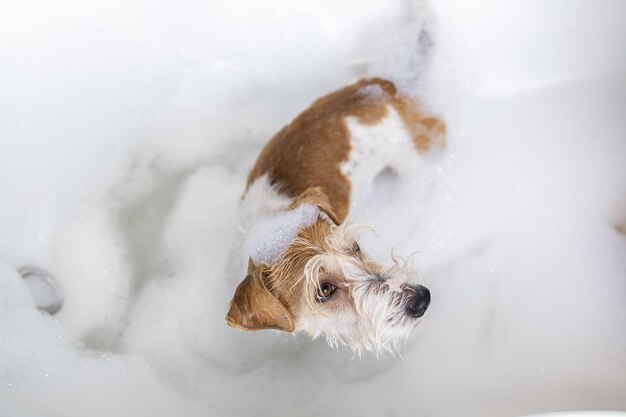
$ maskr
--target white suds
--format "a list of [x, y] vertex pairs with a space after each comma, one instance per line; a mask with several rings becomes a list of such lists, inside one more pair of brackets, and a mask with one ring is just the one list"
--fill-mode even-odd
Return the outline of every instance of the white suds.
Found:
[[359, 88], [358, 93], [363, 96], [369, 99], [374, 100], [379, 100], [383, 98], [385, 94], [380, 85], [376, 84], [370, 84]]
[[[626, 409], [626, 70], [626, 2], [618, 0], [580, 1], [432, 1], [433, 46], [422, 69], [419, 37], [425, 1], [203, 1], [94, 0], [24, 1], [0, 1], [0, 416], [132, 417], [286, 416], [324, 410], [324, 417], [404, 416], [409, 415], [502, 417], [563, 410]], [[223, 321], [237, 285], [244, 279], [249, 254], [244, 238], [261, 218], [287, 208], [291, 200], [274, 189], [266, 178], [250, 185], [242, 203], [253, 221], [239, 224], [239, 205], [250, 168], [269, 139], [314, 100], [363, 76], [391, 79], [402, 94], [419, 97], [426, 110], [447, 122], [446, 146], [439, 155], [424, 155], [415, 175], [377, 175], [373, 194], [348, 218], [376, 229], [359, 237], [360, 248], [383, 265], [390, 265], [390, 249], [401, 256], [417, 251], [416, 262], [433, 297], [431, 306], [398, 360], [330, 352], [325, 343], [280, 332], [238, 332]], [[38, 312], [17, 267], [38, 265], [55, 276], [63, 292], [65, 304], [55, 317]]]
[[315, 222], [319, 214], [319, 210], [316, 206], [309, 204], [304, 204], [295, 209], [268, 216], [260, 220], [251, 231], [249, 241], [252, 261], [256, 264], [263, 262], [272, 264], [278, 261], [291, 242], [295, 239], [298, 233]]

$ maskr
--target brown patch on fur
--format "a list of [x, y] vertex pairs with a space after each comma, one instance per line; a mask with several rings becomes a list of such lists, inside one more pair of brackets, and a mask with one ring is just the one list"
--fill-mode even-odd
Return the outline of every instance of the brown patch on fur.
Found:
[[[259, 177], [267, 173], [271, 184], [276, 185], [280, 191], [291, 197], [296, 197], [312, 187], [319, 187], [322, 192], [326, 194], [338, 224], [344, 221], [349, 211], [351, 184], [340, 168], [342, 163], [348, 159], [351, 147], [350, 142], [350, 133], [345, 121], [346, 117], [356, 117], [360, 123], [370, 126], [379, 122], [387, 115], [387, 105], [391, 105], [398, 111], [414, 138], [414, 143], [419, 152], [429, 148], [434, 137], [442, 137], [445, 133], [445, 125], [439, 119], [432, 117], [423, 117], [416, 103], [399, 96], [393, 83], [378, 78], [363, 80], [318, 99], [307, 109], [275, 135], [262, 151], [248, 177], [248, 186]], [[374, 89], [369, 93], [360, 89], [373, 85], [382, 94], [377, 94]]]
[[312, 225], [300, 231], [297, 238], [286, 250], [280, 261], [270, 267], [267, 279], [267, 285], [270, 290], [295, 318], [299, 316], [301, 304], [304, 296], [304, 287], [306, 283], [298, 281], [304, 277], [304, 270], [307, 263], [313, 256], [326, 252], [326, 239], [332, 230], [328, 223], [320, 219]]
[[303, 204], [311, 204], [315, 205], [329, 217], [337, 226], [341, 223], [333, 210], [327, 195], [322, 191], [321, 187], [311, 187], [298, 196], [290, 206], [291, 210]]
[[[244, 330], [276, 329], [290, 332], [294, 332], [294, 318], [299, 316], [302, 299], [305, 295], [304, 287], [299, 280], [303, 277], [306, 264], [313, 256], [327, 251], [326, 240], [332, 229], [331, 225], [320, 216], [315, 223], [299, 232], [298, 236], [285, 252], [279, 261], [271, 266], [264, 263], [257, 265], [249, 257], [247, 275], [239, 285], [233, 298], [227, 318], [227, 322], [230, 326]], [[289, 208], [293, 209], [302, 204], [313, 204], [326, 213], [333, 222], [337, 221], [326, 196], [319, 187], [312, 187], [297, 197]]]
[[240, 283], [231, 302], [230, 309], [227, 315], [227, 323], [232, 327], [244, 330], [254, 330], [273, 329], [291, 332], [295, 330], [294, 322], [292, 317], [285, 306], [268, 290], [264, 282], [267, 271], [267, 265], [260, 265]]
[[406, 126], [411, 133], [415, 147], [418, 151], [423, 152], [434, 146], [442, 149], [445, 144], [446, 126], [442, 120], [436, 117], [424, 117], [415, 102], [405, 99], [400, 99], [395, 96], [391, 103], [399, 113], [404, 121]]

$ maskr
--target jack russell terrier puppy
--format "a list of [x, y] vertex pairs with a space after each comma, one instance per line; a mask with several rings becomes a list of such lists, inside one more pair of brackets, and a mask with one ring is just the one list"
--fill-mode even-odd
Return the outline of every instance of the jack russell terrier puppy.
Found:
[[420, 320], [431, 302], [429, 289], [415, 283], [416, 275], [406, 264], [382, 267], [360, 250], [356, 237], [365, 227], [346, 221], [351, 207], [366, 197], [373, 187], [374, 179], [381, 171], [391, 169], [401, 174], [405, 164], [414, 164], [432, 145], [443, 143], [445, 124], [437, 118], [424, 116], [415, 102], [399, 94], [391, 81], [367, 78], [319, 99], [284, 128], [265, 146], [249, 174], [246, 191], [242, 199], [242, 224], [245, 243], [241, 249], [249, 259], [247, 275], [236, 289], [226, 319], [229, 326], [244, 330], [274, 329], [289, 332], [304, 331], [315, 337], [323, 334], [331, 346], [346, 345], [359, 353], [364, 350], [378, 352], [395, 350]]

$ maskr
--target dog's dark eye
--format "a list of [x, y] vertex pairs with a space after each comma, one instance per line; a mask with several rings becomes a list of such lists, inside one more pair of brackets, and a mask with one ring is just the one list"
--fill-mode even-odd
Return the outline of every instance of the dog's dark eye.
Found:
[[336, 287], [326, 281], [319, 286], [316, 297], [318, 301], [323, 302], [327, 301], [333, 294], [335, 291]]
[[354, 252], [359, 253], [361, 252], [361, 249], [358, 243], [355, 240], [354, 244], [353, 249]]

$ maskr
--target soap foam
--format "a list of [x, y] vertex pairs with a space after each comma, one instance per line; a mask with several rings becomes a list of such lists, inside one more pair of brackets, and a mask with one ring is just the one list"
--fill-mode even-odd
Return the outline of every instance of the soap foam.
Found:
[[273, 214], [260, 219], [250, 232], [249, 239], [249, 245], [252, 261], [256, 264], [263, 262], [271, 265], [277, 262], [282, 256], [284, 252], [296, 237], [301, 230], [315, 223], [320, 213], [319, 209], [315, 206], [310, 204], [303, 204], [294, 209]]
[[[26, 0], [3, 3], [0, 18], [0, 237], [0, 257], [8, 263], [0, 271], [0, 416], [263, 416], [323, 414], [330, 416], [432, 415], [498, 417], [568, 409], [626, 409], [626, 234], [626, 140], [624, 1], [545, 1], [474, 2], [439, 0], [432, 5], [437, 21], [434, 46], [420, 78], [413, 73], [421, 13], [407, 10], [407, 1], [320, 1], [308, 4], [282, 1], [178, 2], [61, 0], [52, 2]], [[397, 255], [419, 251], [416, 261], [433, 297], [428, 313], [398, 359], [351, 360], [350, 354], [330, 350], [323, 341], [273, 332], [243, 333], [228, 328], [223, 319], [245, 264], [227, 262], [237, 228], [237, 204], [245, 188], [247, 171], [268, 139], [313, 100], [365, 74], [389, 77], [446, 120], [449, 135], [443, 155], [425, 158], [420, 171], [407, 178], [383, 178], [355, 220], [374, 226], [381, 240], [360, 239], [362, 249], [387, 264], [391, 247]], [[16, 267], [37, 265], [54, 274], [67, 300], [58, 316], [40, 315]], [[374, 47], [384, 37], [386, 47]]]

